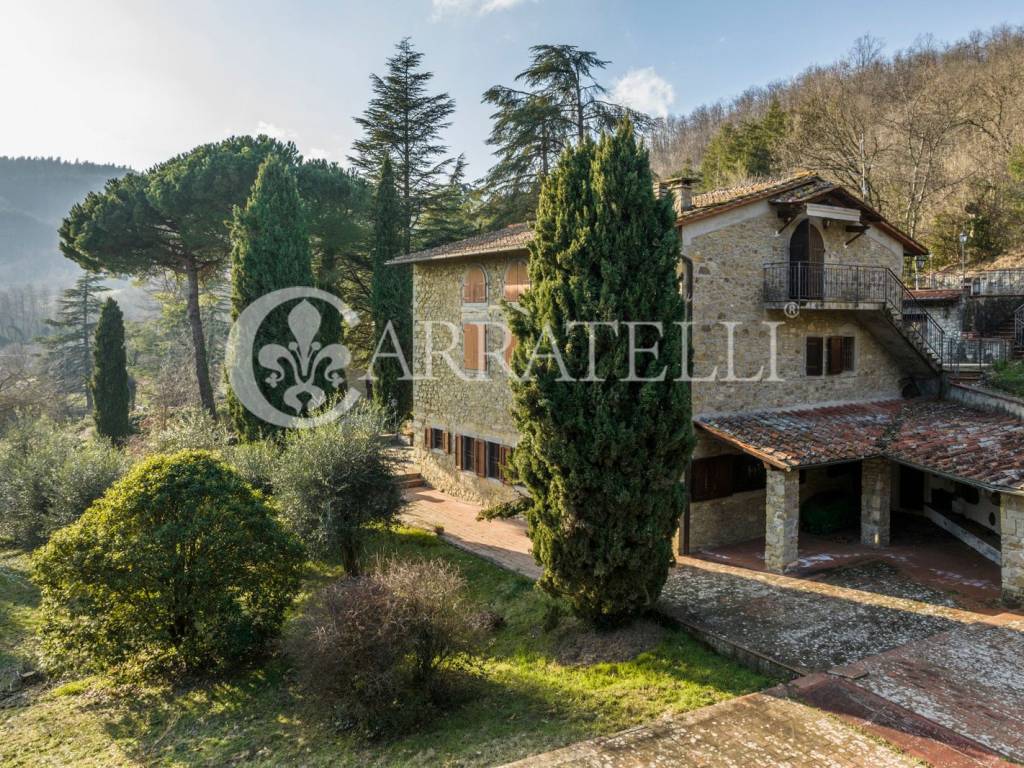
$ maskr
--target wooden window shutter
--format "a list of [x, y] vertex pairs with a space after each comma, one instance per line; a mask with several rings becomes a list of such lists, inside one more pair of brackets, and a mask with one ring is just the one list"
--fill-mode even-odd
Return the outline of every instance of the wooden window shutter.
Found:
[[843, 372], [843, 337], [834, 336], [828, 338], [828, 374], [835, 375]]
[[442, 448], [443, 452], [448, 453], [450, 452], [449, 443], [449, 434], [447, 430], [442, 433]]
[[514, 334], [509, 333], [508, 342], [504, 351], [504, 358], [507, 364], [511, 364], [512, 356], [517, 345], [518, 341]]
[[423, 447], [428, 450], [432, 448], [431, 439], [431, 431], [430, 427], [425, 427], [423, 435]]
[[445, 431], [445, 450], [447, 454], [452, 454], [454, 450], [454, 443], [455, 441], [453, 433], [449, 431]]
[[501, 446], [499, 455], [500, 477], [503, 484], [507, 485], [511, 483], [508, 476], [508, 466], [511, 453], [511, 449], [506, 446]]
[[824, 342], [823, 337], [806, 337], [806, 375], [811, 376], [819, 376], [823, 374], [823, 364]]
[[470, 267], [465, 274], [463, 286], [463, 299], [464, 303], [486, 303], [486, 276], [481, 267]]
[[475, 471], [478, 476], [482, 477], [486, 476], [487, 463], [486, 448], [486, 441], [478, 439], [474, 442], [475, 454]]
[[455, 462], [457, 469], [463, 469], [462, 444], [462, 440], [460, 435], [456, 433], [454, 436], [455, 449]]
[[479, 323], [465, 323], [463, 327], [464, 347], [464, 370], [480, 371], [484, 370], [486, 335], [486, 326]]

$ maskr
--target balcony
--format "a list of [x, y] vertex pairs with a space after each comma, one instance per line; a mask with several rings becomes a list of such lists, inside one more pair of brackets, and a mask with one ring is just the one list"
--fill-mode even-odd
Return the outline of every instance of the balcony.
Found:
[[801, 262], [785, 262], [764, 264], [764, 301], [767, 309], [784, 309], [789, 316], [792, 310], [858, 310], [860, 320], [896, 355], [911, 348], [930, 371], [939, 371], [948, 352], [943, 330], [893, 271], [885, 267]]
[[882, 267], [835, 264], [817, 264], [805, 262], [767, 263], [764, 268], [764, 300], [768, 308], [783, 308], [795, 301], [802, 309], [864, 309], [877, 310], [887, 302], [898, 306], [902, 284], [889, 269]]

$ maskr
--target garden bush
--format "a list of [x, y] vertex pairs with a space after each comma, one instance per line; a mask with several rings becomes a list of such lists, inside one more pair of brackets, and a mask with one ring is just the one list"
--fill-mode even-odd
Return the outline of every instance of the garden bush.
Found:
[[279, 629], [286, 609], [298, 587], [303, 560], [302, 546], [275, 520], [272, 507], [228, 466], [208, 452], [186, 451], [171, 455], [158, 455], [140, 463], [90, 507], [76, 523], [57, 532], [33, 558], [33, 576], [41, 591], [43, 652], [56, 667], [168, 673], [229, 665], [260, 649]]
[[281, 450], [278, 444], [272, 440], [259, 440], [251, 442], [239, 443], [228, 448], [225, 452], [226, 461], [238, 472], [240, 476], [258, 490], [269, 495], [273, 490], [272, 478]]
[[68, 429], [45, 417], [17, 419], [0, 440], [0, 536], [24, 547], [32, 547], [44, 542], [54, 531], [76, 520], [124, 471], [126, 462], [121, 452], [102, 439], [82, 440]]
[[288, 634], [286, 649], [304, 689], [367, 736], [380, 736], [418, 725], [429, 718], [452, 693], [453, 674], [463, 668], [482, 640], [485, 627], [466, 596], [465, 580], [453, 565], [440, 561], [391, 562], [364, 576], [346, 578], [328, 585], [310, 599]]
[[307, 545], [312, 553], [319, 556], [338, 555], [350, 576], [358, 574], [363, 538], [368, 526], [391, 524], [403, 502], [401, 492], [394, 479], [386, 442], [381, 436], [387, 420], [382, 412], [371, 406], [351, 411], [338, 419], [315, 428], [293, 431], [286, 437], [284, 447], [271, 478], [276, 498], [281, 507], [283, 518]]
[[858, 525], [860, 499], [852, 494], [836, 491], [827, 491], [812, 496], [801, 505], [800, 516], [802, 529], [809, 533], [823, 535], [835, 532]]
[[165, 425], [147, 435], [145, 439], [145, 451], [150, 454], [169, 454], [184, 450], [201, 450], [221, 452], [229, 445], [229, 433], [223, 425], [211, 417], [208, 412], [197, 406], [190, 406], [181, 410]]
[[484, 521], [499, 519], [505, 519], [524, 518], [531, 508], [533, 503], [529, 497], [521, 496], [515, 499], [498, 503], [483, 509], [477, 515], [477, 520]]

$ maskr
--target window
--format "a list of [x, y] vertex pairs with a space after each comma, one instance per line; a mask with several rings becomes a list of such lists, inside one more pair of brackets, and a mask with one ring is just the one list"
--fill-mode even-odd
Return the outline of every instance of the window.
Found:
[[464, 276], [463, 289], [463, 303], [482, 304], [487, 303], [487, 287], [486, 274], [482, 268], [478, 266], [473, 266], [468, 269]]
[[822, 337], [806, 337], [806, 350], [805, 371], [807, 376], [821, 376], [824, 372], [824, 341]]
[[497, 443], [488, 441], [486, 444], [486, 470], [485, 474], [487, 478], [498, 479], [502, 479], [503, 461], [502, 462], [503, 447]]
[[468, 371], [486, 371], [485, 361], [486, 339], [486, 326], [481, 323], [464, 323], [463, 328], [464, 368]]
[[693, 501], [705, 501], [725, 497], [732, 494], [732, 474], [733, 456], [728, 455], [704, 459], [694, 460], [692, 468], [692, 490], [691, 497]]
[[504, 288], [504, 299], [515, 302], [519, 300], [521, 296], [529, 287], [528, 267], [526, 261], [522, 260], [516, 260], [509, 264], [506, 270]]
[[807, 376], [836, 375], [853, 371], [855, 362], [855, 337], [849, 336], [813, 337], [809, 336], [806, 340], [805, 371]]
[[456, 464], [459, 469], [472, 472], [477, 471], [477, 463], [478, 441], [472, 437], [463, 435], [456, 438]]
[[445, 447], [445, 438], [446, 436], [444, 430], [437, 428], [430, 428], [430, 443], [429, 447], [434, 450], [444, 451]]
[[745, 455], [734, 456], [733, 478], [734, 476], [733, 492], [737, 493], [747, 491], [759, 490], [766, 487], [766, 470], [763, 462], [753, 456]]

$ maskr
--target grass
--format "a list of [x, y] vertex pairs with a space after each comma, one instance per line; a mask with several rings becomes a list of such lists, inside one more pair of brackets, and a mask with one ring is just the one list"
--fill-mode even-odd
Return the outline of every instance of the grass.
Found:
[[[472, 687], [473, 695], [421, 732], [383, 743], [363, 743], [336, 727], [292, 686], [286, 662], [278, 657], [224, 679], [172, 689], [154, 687], [119, 690], [102, 677], [64, 680], [31, 689], [28, 695], [0, 709], [0, 764], [5, 766], [74, 764], [79, 766], [162, 765], [289, 764], [347, 766], [494, 765], [675, 712], [694, 709], [762, 688], [772, 681], [736, 665], [674, 629], [659, 630], [652, 647], [627, 661], [570, 665], [559, 662], [561, 649], [587, 635], [574, 620], [564, 620], [550, 633], [540, 630], [550, 603], [526, 580], [453, 548], [429, 533], [404, 529], [375, 539], [376, 552], [410, 558], [440, 558], [457, 563], [466, 577], [475, 601], [507, 619], [485, 648]], [[0, 668], [32, 660], [37, 595], [26, 577], [27, 557], [11, 551], [0, 553]], [[312, 570], [309, 586], [336, 573], [336, 568], [322, 564]]]
[[1001, 361], [993, 365], [986, 377], [986, 381], [989, 385], [1002, 390], [1014, 396], [1024, 397], [1024, 361]]

